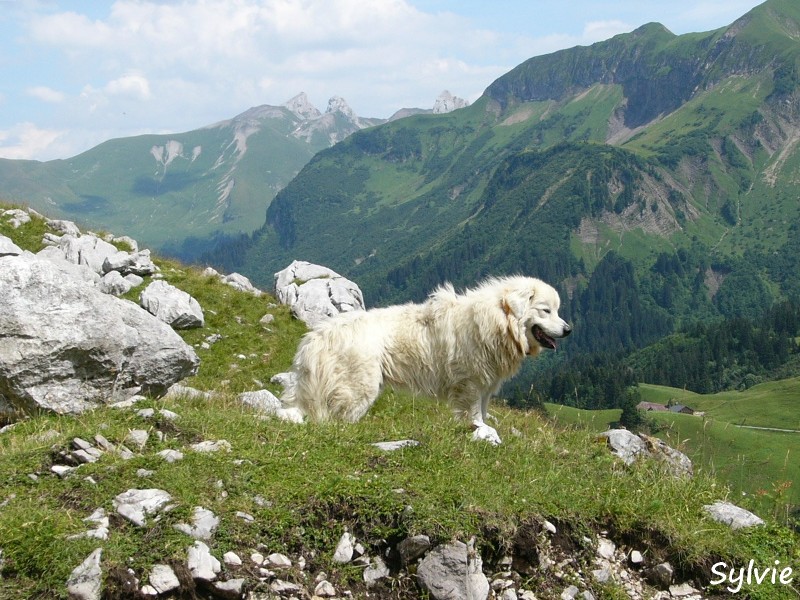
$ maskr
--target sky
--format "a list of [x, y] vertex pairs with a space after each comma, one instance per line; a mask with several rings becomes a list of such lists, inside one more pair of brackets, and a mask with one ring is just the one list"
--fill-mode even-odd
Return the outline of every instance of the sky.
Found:
[[578, 45], [588, 45], [631, 30], [649, 22], [660, 22], [676, 34], [711, 30], [728, 25], [762, 0], [383, 0], [44, 0], [0, 0], [0, 158], [46, 160], [72, 157], [109, 139], [151, 133], [174, 133], [197, 129], [235, 116], [256, 105], [280, 105], [302, 91], [323, 112], [332, 96], [342, 96], [359, 116], [387, 118], [402, 107], [430, 108], [444, 89], [473, 103], [496, 78], [529, 58]]

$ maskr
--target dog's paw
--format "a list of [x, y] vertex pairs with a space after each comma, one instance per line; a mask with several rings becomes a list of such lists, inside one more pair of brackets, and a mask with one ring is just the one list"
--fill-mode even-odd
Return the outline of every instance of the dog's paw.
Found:
[[500, 445], [501, 444], [501, 440], [496, 430], [490, 426], [489, 426], [484, 423], [478, 424], [474, 424], [475, 428], [472, 435], [472, 440], [484, 440], [495, 446]]
[[275, 415], [282, 420], [291, 422], [296, 423], [304, 423], [304, 415], [299, 409], [295, 407], [289, 408], [281, 408], [276, 410]]

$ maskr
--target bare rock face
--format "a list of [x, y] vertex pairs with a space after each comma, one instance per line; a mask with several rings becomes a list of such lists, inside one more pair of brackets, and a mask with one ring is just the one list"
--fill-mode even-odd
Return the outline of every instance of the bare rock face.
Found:
[[175, 382], [194, 373], [199, 363], [197, 355], [171, 328], [134, 304], [102, 293], [94, 285], [70, 277], [52, 263], [29, 254], [0, 256], [0, 329], [3, 333], [3, 342], [0, 346], [0, 415], [28, 414], [40, 410], [62, 413], [78, 413], [101, 404], [121, 400], [138, 393], [162, 394]]
[[280, 302], [289, 306], [294, 316], [311, 326], [339, 313], [364, 310], [363, 295], [358, 285], [326, 267], [302, 261], [294, 261], [285, 269], [275, 274], [276, 283], [275, 288], [277, 298]]

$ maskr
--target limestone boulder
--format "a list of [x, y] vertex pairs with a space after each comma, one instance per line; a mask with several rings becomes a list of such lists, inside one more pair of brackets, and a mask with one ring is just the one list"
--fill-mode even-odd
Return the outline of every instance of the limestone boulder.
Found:
[[0, 329], [3, 333], [3, 342], [0, 346], [0, 414], [27, 414], [40, 410], [62, 413], [78, 413], [102, 404], [123, 400], [137, 393], [162, 394], [174, 383], [194, 373], [199, 363], [197, 355], [170, 327], [131, 302], [104, 294], [91, 284], [71, 277], [52, 263], [29, 254], [0, 256]]
[[275, 290], [277, 299], [282, 303], [289, 306], [294, 316], [312, 327], [323, 320], [340, 313], [365, 309], [363, 295], [358, 285], [326, 267], [302, 261], [294, 261], [285, 269], [275, 274]]

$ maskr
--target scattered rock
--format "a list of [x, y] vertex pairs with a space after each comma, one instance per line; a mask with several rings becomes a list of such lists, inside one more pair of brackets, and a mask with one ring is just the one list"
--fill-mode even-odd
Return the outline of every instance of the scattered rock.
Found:
[[419, 446], [421, 444], [417, 440], [406, 439], [404, 440], [384, 442], [379, 442], [371, 444], [371, 445], [380, 449], [384, 451], [393, 451], [398, 450], [403, 448]]
[[204, 327], [204, 317], [202, 309], [197, 301], [187, 293], [162, 280], [157, 280], [151, 282], [140, 295], [140, 305], [146, 310], [160, 320], [166, 323], [175, 329], [183, 329]]
[[420, 586], [435, 600], [467, 600], [487, 598], [490, 589], [488, 580], [482, 571], [482, 558], [475, 552], [472, 540], [469, 545], [462, 542], [458, 541], [432, 549], [420, 563], [417, 571], [417, 575]]
[[113, 501], [114, 509], [122, 516], [135, 525], [141, 527], [145, 525], [146, 521], [146, 516], [161, 511], [172, 499], [171, 495], [165, 491], [158, 489], [130, 489], [125, 492], [115, 497]]
[[668, 589], [672, 582], [674, 571], [673, 567], [667, 562], [663, 562], [656, 565], [650, 569], [646, 570], [644, 574], [646, 579], [654, 586], [660, 589]]
[[197, 540], [187, 551], [187, 566], [193, 578], [206, 581], [213, 581], [221, 571], [221, 564], [210, 552], [209, 548], [204, 542]]
[[198, 506], [194, 508], [192, 520], [192, 524], [179, 523], [174, 525], [176, 529], [198, 540], [210, 540], [219, 525], [219, 518], [210, 510]]
[[670, 447], [659, 439], [643, 434], [635, 434], [625, 429], [612, 429], [599, 434], [598, 438], [606, 440], [612, 452], [623, 460], [626, 464], [631, 465], [641, 457], [648, 457], [661, 461], [674, 476], [691, 476], [693, 472], [693, 467], [690, 459], [684, 454]]
[[403, 564], [408, 565], [425, 554], [430, 549], [431, 545], [430, 538], [426, 535], [417, 535], [406, 538], [398, 545], [398, 550]]
[[150, 584], [158, 594], [165, 594], [180, 587], [180, 582], [171, 567], [165, 564], [157, 564], [152, 567], [148, 580]]
[[352, 536], [349, 532], [345, 532], [341, 537], [333, 556], [333, 562], [341, 564], [345, 564], [351, 561], [354, 553], [354, 540]]
[[763, 525], [764, 521], [756, 515], [731, 503], [723, 501], [718, 501], [713, 504], [704, 506], [703, 508], [713, 520], [727, 525], [733, 529], [737, 529]]
[[221, 452], [231, 452], [232, 448], [230, 443], [226, 440], [222, 440], [212, 441], [208, 440], [190, 445], [190, 449], [196, 452], [202, 453]]
[[97, 548], [77, 567], [72, 571], [67, 581], [67, 589], [71, 600], [100, 600], [102, 585], [102, 572], [100, 564], [102, 552], [102, 548]]
[[157, 268], [150, 258], [150, 251], [146, 249], [130, 253], [119, 251], [112, 255], [106, 256], [102, 264], [102, 273], [117, 272], [121, 275], [127, 275], [131, 274], [139, 276], [144, 276], [151, 275], [157, 271]]
[[374, 586], [379, 581], [389, 576], [390, 575], [390, 571], [388, 567], [380, 557], [374, 557], [367, 567], [365, 569], [363, 573], [363, 579], [368, 588]]
[[282, 407], [281, 401], [273, 394], [268, 390], [264, 389], [255, 391], [245, 392], [238, 395], [239, 402], [266, 415], [274, 415], [276, 411]]

